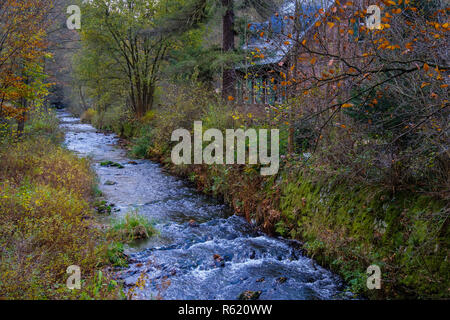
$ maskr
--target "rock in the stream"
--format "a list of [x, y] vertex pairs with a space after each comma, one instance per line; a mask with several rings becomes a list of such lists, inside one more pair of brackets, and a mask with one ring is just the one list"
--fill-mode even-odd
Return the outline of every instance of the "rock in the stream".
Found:
[[133, 229], [133, 233], [134, 239], [146, 239], [150, 236], [149, 235], [145, 227], [143, 226], [138, 226]]
[[199, 224], [194, 220], [190, 220], [189, 222], [189, 226], [192, 227], [199, 227]]
[[115, 167], [121, 169], [125, 168], [124, 167], [124, 166], [118, 163], [111, 161], [103, 161], [105, 162], [101, 162], [100, 165], [104, 167]]
[[134, 165], [138, 165], [139, 164], [135, 161], [128, 161], [128, 164]]
[[97, 213], [102, 214], [111, 214], [114, 204], [108, 204], [106, 201], [102, 200], [104, 201], [100, 201], [95, 204], [95, 208], [97, 212]]
[[213, 256], [214, 262], [217, 267], [223, 267], [225, 266], [225, 262], [223, 258], [219, 255], [218, 254], [214, 254]]
[[109, 186], [117, 185], [117, 182], [112, 181], [108, 180], [103, 184]]
[[259, 299], [260, 295], [261, 295], [262, 291], [253, 291], [247, 290], [240, 294], [238, 298], [240, 300], [255, 300]]
[[286, 282], [287, 280], [287, 278], [285, 277], [279, 277], [277, 280], [277, 282], [281, 284]]

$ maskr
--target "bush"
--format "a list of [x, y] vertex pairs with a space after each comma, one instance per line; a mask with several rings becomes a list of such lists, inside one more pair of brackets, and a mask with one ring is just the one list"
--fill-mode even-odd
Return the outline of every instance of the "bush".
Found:
[[149, 126], [144, 126], [140, 129], [140, 133], [138, 137], [134, 139], [132, 148], [131, 153], [134, 157], [140, 158], [144, 158], [148, 156], [148, 152], [152, 143], [152, 136], [151, 127]]
[[97, 111], [92, 108], [87, 109], [89, 110], [84, 111], [80, 118], [82, 122], [87, 123], [93, 123], [93, 121], [97, 116]]

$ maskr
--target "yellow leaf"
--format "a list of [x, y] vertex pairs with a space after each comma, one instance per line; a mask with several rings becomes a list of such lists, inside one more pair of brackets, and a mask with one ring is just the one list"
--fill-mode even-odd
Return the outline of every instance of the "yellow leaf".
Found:
[[332, 29], [334, 27], [335, 23], [331, 22], [327, 22], [329, 28]]
[[421, 88], [425, 88], [423, 87], [430, 85], [430, 83], [424, 82], [421, 84]]
[[354, 105], [350, 103], [346, 103], [342, 105], [342, 108], [347, 108], [355, 106]]

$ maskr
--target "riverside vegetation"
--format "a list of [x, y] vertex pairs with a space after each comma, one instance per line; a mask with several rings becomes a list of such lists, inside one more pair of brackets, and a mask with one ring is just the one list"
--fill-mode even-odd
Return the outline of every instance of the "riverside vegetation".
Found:
[[[20, 138], [10, 130], [3, 131], [0, 141], [0, 245], [1, 249], [0, 276], [0, 297], [8, 299], [120, 299], [124, 297], [120, 286], [111, 272], [111, 266], [126, 266], [127, 259], [123, 252], [123, 244], [137, 239], [151, 236], [153, 232], [152, 225], [134, 213], [127, 213], [124, 218], [115, 220], [111, 227], [103, 228], [95, 217], [94, 208], [99, 192], [96, 186], [96, 180], [88, 159], [78, 157], [61, 146], [63, 134], [58, 127], [58, 122], [52, 110], [42, 111], [32, 113], [32, 116]], [[69, 276], [65, 271], [69, 265], [79, 265], [82, 273], [82, 283], [81, 290], [71, 290], [67, 288], [66, 281]]]

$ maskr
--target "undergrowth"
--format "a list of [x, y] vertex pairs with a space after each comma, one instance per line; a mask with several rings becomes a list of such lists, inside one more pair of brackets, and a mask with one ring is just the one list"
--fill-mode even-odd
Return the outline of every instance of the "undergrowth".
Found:
[[[57, 119], [50, 113], [42, 117], [34, 117], [27, 127], [25, 133], [20, 139], [3, 137], [0, 142], [0, 281], [0, 297], [4, 299], [107, 299], [120, 298], [120, 287], [106, 271], [102, 271], [108, 264], [107, 244], [103, 234], [94, 222], [90, 203], [94, 185], [94, 176], [87, 159], [80, 159], [70, 152], [59, 146], [61, 135], [57, 128]], [[77, 265], [81, 268], [82, 280], [81, 290], [69, 290], [65, 284], [69, 276], [66, 272], [67, 266]]]

